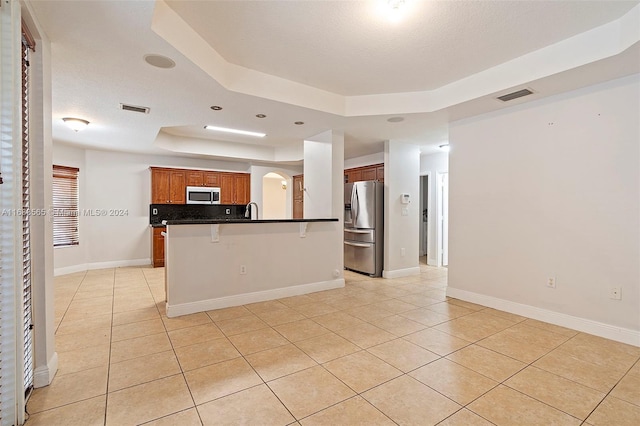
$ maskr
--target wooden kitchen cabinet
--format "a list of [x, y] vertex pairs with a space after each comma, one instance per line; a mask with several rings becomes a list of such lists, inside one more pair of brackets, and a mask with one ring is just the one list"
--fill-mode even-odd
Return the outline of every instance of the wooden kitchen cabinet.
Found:
[[221, 204], [248, 204], [250, 201], [250, 174], [242, 173], [220, 173]]
[[151, 168], [151, 186], [151, 198], [153, 204], [186, 204], [186, 175], [184, 170], [156, 168]]
[[371, 167], [362, 170], [362, 179], [363, 181], [367, 181], [376, 180], [377, 176], [376, 168], [375, 167]]
[[152, 229], [152, 263], [153, 267], [160, 267], [164, 266], [164, 237], [160, 234], [165, 231], [167, 227], [156, 227]]
[[348, 169], [344, 169], [345, 183], [350, 183], [360, 181], [367, 181], [376, 180], [382, 182], [384, 181], [384, 164], [377, 164], [373, 165]]
[[187, 171], [186, 172], [186, 186], [204, 186], [204, 172], [202, 171], [193, 170], [189, 170]]
[[206, 171], [204, 172], [203, 173], [203, 180], [204, 186], [209, 187], [220, 187], [220, 173], [218, 172], [210, 172]]
[[293, 176], [293, 210], [292, 215], [293, 219], [303, 219], [304, 193], [304, 180], [303, 175]]

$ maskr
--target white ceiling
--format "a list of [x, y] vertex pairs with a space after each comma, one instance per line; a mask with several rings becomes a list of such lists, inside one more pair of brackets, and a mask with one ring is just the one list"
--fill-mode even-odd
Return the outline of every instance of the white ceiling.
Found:
[[[53, 140], [100, 149], [179, 155], [196, 155], [255, 162], [298, 162], [302, 157], [302, 140], [332, 128], [345, 133], [345, 158], [379, 152], [383, 141], [397, 139], [419, 144], [425, 152], [431, 152], [448, 137], [448, 121], [504, 107], [494, 96], [527, 86], [537, 93], [512, 103], [521, 103], [640, 71], [640, 31], [633, 29], [640, 16], [639, 1], [487, 1], [465, 2], [408, 0], [407, 16], [393, 24], [377, 13], [377, 1], [111, 1], [83, 1], [27, 0], [52, 45]], [[204, 130], [206, 124], [266, 132], [268, 137], [223, 136]], [[177, 63], [174, 69], [153, 68], [142, 59], [150, 53], [168, 56]], [[67, 116], [85, 118], [92, 124], [77, 134], [63, 125], [60, 119]], [[119, 110], [119, 103], [150, 107], [149, 115]], [[392, 124], [386, 119], [398, 115], [405, 120]], [[211, 111], [212, 104], [224, 107], [222, 111]]]

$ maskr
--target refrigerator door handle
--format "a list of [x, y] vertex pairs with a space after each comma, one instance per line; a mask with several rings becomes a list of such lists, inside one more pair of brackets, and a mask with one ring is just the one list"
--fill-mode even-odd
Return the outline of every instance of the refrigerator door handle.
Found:
[[349, 229], [345, 228], [344, 231], [346, 232], [360, 234], [369, 234], [373, 231], [371, 230], [359, 230]]
[[344, 244], [356, 247], [368, 248], [372, 246], [370, 245], [373, 243], [354, 243], [346, 241], [345, 240]]
[[[357, 222], [359, 210], [358, 202], [359, 204], [359, 199], [358, 194], [357, 187], [354, 183], [352, 197], [352, 223], [353, 223], [355, 227]], [[353, 199], [355, 199], [355, 202], [353, 202]]]

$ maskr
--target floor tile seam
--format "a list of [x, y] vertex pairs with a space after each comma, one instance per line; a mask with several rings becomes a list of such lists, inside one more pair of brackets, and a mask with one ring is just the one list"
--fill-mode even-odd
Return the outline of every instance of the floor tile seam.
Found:
[[[570, 337], [570, 339], [564, 342], [553, 350], [558, 350], [565, 353], [566, 355], [584, 362], [601, 367], [609, 368], [609, 365], [606, 365], [580, 358], [568, 351], [562, 347], [578, 335]], [[636, 363], [640, 362], [640, 357], [636, 357], [636, 358], [624, 374], [626, 375], [629, 371]], [[579, 332], [578, 334], [587, 334]], [[614, 342], [616, 341], [611, 341]]]
[[[155, 382], [159, 380], [162, 380], [180, 375], [185, 375], [181, 372], [176, 372], [178, 373], [173, 373], [165, 376], [143, 381], [135, 384], [124, 386], [126, 387], [119, 388], [114, 390], [110, 390], [106, 393], [108, 395], [131, 389], [138, 386], [144, 385]], [[185, 382], [186, 384], [186, 380], [185, 378]]]
[[[407, 374], [412, 378], [437, 393], [453, 402], [460, 406], [460, 409], [456, 411], [466, 408], [472, 411], [469, 407], [470, 404], [479, 399], [498, 387], [502, 384], [497, 382], [487, 390], [483, 392], [479, 395], [470, 401], [466, 403], [462, 403], [455, 400], [451, 397], [445, 394], [439, 390], [433, 387], [428, 384], [423, 382], [417, 378]], [[481, 415], [475, 412], [473, 414]]]
[[84, 271], [84, 274], [78, 285], [74, 291], [73, 294], [62, 315], [60, 322], [54, 331], [54, 334], [58, 329], [60, 325], [64, 319], [74, 298], [77, 293], [79, 288], [86, 277], [88, 271]]
[[545, 405], [557, 411], [559, 411], [583, 423], [599, 405], [604, 401], [604, 397], [588, 415], [584, 419], [580, 419], [580, 418], [573, 415], [560, 408], [554, 406], [535, 397], [517, 389], [512, 387], [505, 383], [501, 383], [501, 385], [506, 387], [536, 401]]
[[[496, 350], [493, 351], [501, 354], [525, 363], [530, 364], [537, 361], [545, 356], [558, 349], [562, 345], [558, 345], [549, 349], [543, 348], [546, 352], [532, 361], [531, 362], [523, 361], [506, 354], [501, 353]], [[486, 340], [499, 334], [507, 330], [507, 329], [500, 331], [479, 340], [474, 343], [486, 349], [493, 350], [493, 349], [482, 345], [481, 343]], [[525, 340], [521, 340], [516, 337], [517, 343], [521, 343], [530, 345], [531, 343]], [[510, 342], [511, 344], [511, 339]]]
[[[549, 355], [553, 352], [558, 351], [562, 356], [574, 358], [591, 366], [594, 366], [603, 369], [605, 369], [610, 372], [611, 371], [607, 365], [598, 364], [596, 363], [579, 358], [577, 358], [572, 354], [562, 350], [559, 346], [541, 357], [532, 362], [536, 362], [545, 356]], [[534, 366], [540, 369], [578, 383], [574, 380], [568, 377], [563, 376], [557, 373], [550, 371], [545, 368], [541, 366]], [[633, 365], [627, 369], [625, 373], [621, 373], [620, 378], [616, 380], [616, 384], [611, 389], [617, 385], [629, 372], [633, 366]], [[598, 391], [603, 392], [602, 390], [597, 389], [585, 384], [579, 383], [585, 386]]]
[[284, 405], [294, 418], [298, 421], [316, 414], [327, 409], [350, 399], [361, 394], [354, 390], [345, 383], [340, 379], [327, 370], [322, 364], [318, 364], [318, 366], [315, 366], [304, 369], [294, 373], [288, 374], [290, 375], [298, 373], [302, 371], [308, 370], [312, 368], [320, 367], [324, 369], [324, 370], [355, 394], [348, 397], [312, 413], [303, 417], [298, 418], [294, 415], [284, 403], [280, 399], [275, 392], [269, 385], [270, 382], [273, 382], [280, 379], [275, 379], [265, 383], [268, 386], [272, 393], [276, 394], [276, 396], [280, 402]]
[[318, 411], [301, 418], [295, 418], [298, 422], [302, 421], [329, 409], [333, 407], [344, 403], [348, 401], [359, 397], [368, 404], [388, 419], [394, 424], [398, 425], [398, 423], [381, 410], [375, 405], [358, 393], [344, 400], [337, 402], [326, 407]]
[[524, 325], [524, 321], [522, 321], [509, 327], [506, 329], [509, 329], [520, 326], [523, 326], [527, 328], [553, 334], [560, 337], [563, 337], [564, 339], [561, 343], [555, 346], [550, 349], [551, 350], [558, 348], [568, 342], [576, 336], [567, 336], [538, 328], [525, 324]]
[[[70, 406], [74, 404], [83, 402], [100, 397], [105, 397], [105, 416], [106, 414], [106, 399], [107, 393], [96, 395], [78, 400], [70, 402], [65, 403], [60, 405], [48, 408], [44, 410], [33, 412], [26, 412], [30, 417], [34, 415], [38, 415], [46, 413], [51, 411]], [[28, 422], [24, 424], [28, 426]]]
[[115, 343], [119, 343], [126, 342], [132, 340], [139, 339], [152, 336], [157, 336], [163, 334], [167, 335], [167, 338], [169, 338], [168, 333], [165, 331], [161, 332], [158, 332], [146, 335], [134, 337], [116, 341], [111, 341], [111, 344]]
[[212, 320], [198, 324], [193, 324], [176, 328], [169, 329], [167, 328], [167, 324], [165, 323], [165, 319], [169, 320], [172, 319], [161, 315], [160, 319], [163, 323], [168, 333], [175, 332], [175, 331], [184, 330], [189, 328], [202, 326], [210, 324], [214, 325], [216, 329], [218, 329], [221, 333], [222, 331]]

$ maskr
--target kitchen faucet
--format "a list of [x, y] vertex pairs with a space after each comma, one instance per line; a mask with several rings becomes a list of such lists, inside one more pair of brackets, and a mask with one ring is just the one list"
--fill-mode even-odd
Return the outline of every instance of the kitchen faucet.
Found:
[[258, 207], [257, 203], [253, 202], [249, 202], [246, 206], [245, 213], [245, 218], [247, 218], [251, 219], [251, 210], [253, 210], [249, 207], [252, 205], [255, 206], [256, 212], [256, 220], [259, 219], [258, 211]]

